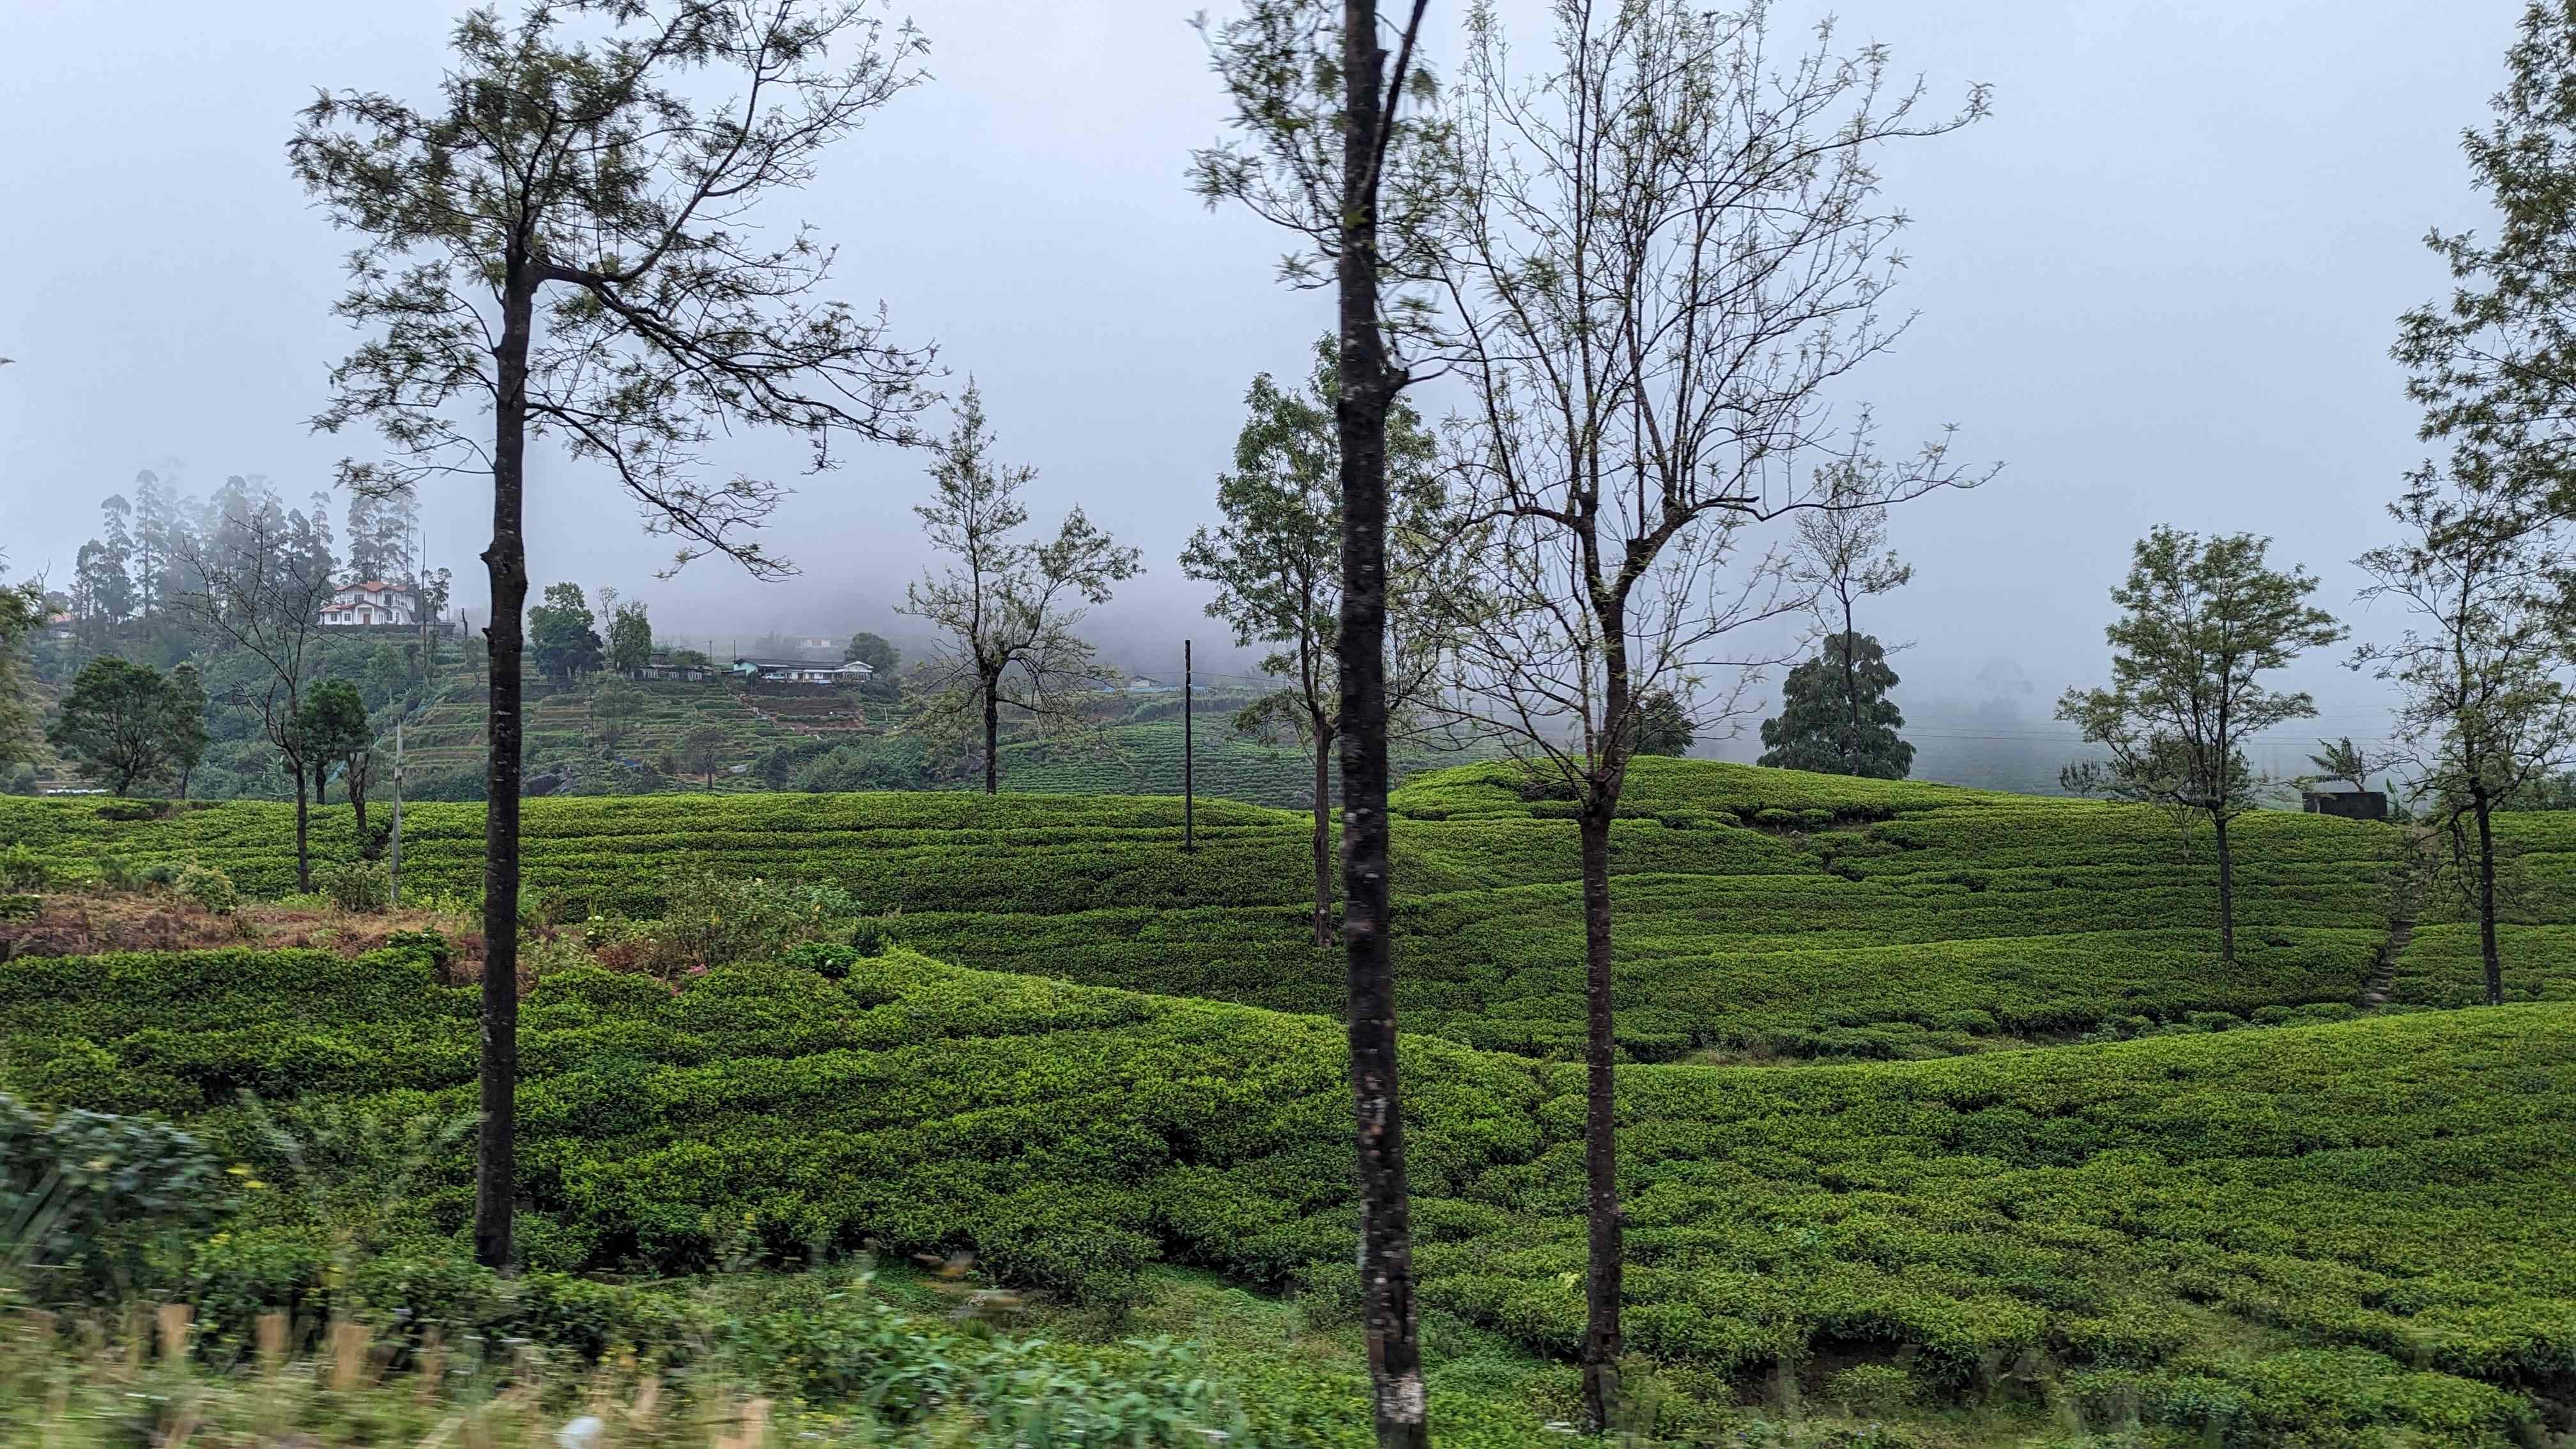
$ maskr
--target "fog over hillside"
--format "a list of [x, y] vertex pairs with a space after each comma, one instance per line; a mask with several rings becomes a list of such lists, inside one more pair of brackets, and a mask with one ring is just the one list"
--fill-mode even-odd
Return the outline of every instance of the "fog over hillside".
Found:
[[[1985, 490], [1909, 504], [1891, 527], [1917, 578], [1862, 626], [1913, 645], [1895, 660], [1926, 775], [2032, 784], [2072, 736], [2049, 717], [2057, 692], [2099, 676], [2108, 587], [2149, 525], [2260, 530], [2325, 580], [2319, 596], [2369, 638], [2391, 622], [2352, 611], [2353, 557], [2384, 534], [2380, 507], [2421, 452], [2389, 347], [2397, 314], [2443, 286], [2423, 232], [2482, 220], [2458, 159], [2458, 130], [2481, 120], [2514, 8], [2373, 1], [2333, 8], [2220, 0], [1999, 6], [1858, 0], [1836, 8], [1845, 38], [1878, 38], [1945, 103], [1973, 81], [1996, 87], [1991, 120], [1886, 158], [1888, 188], [1913, 216], [1899, 301], [1921, 314], [1895, 351], [1853, 379], [1895, 449], [1955, 422], [1960, 457], [2005, 465]], [[1274, 284], [1280, 239], [1237, 212], [1204, 210], [1182, 182], [1188, 147], [1221, 134], [1222, 106], [1184, 7], [959, 0], [915, 15], [932, 42], [930, 78], [834, 153], [794, 209], [841, 249], [839, 295], [885, 306], [900, 340], [938, 341], [951, 387], [981, 383], [1004, 457], [1036, 465], [1039, 520], [1074, 502], [1145, 555], [1148, 571], [1092, 620], [1098, 642], [1129, 668], [1174, 671], [1186, 636], [1213, 670], [1247, 668], [1173, 559], [1211, 504], [1253, 373], [1299, 371], [1327, 299]], [[457, 7], [442, 0], [387, 0], [354, 26], [340, 7], [298, 0], [245, 27], [220, 10], [155, 0], [115, 11], [43, 2], [0, 22], [14, 54], [46, 56], [0, 98], [10, 135], [0, 190], [34, 203], [0, 241], [14, 285], [0, 294], [0, 535], [14, 572], [64, 574], [104, 495], [151, 466], [202, 492], [230, 473], [264, 473], [299, 499], [372, 438], [307, 432], [347, 333], [331, 316], [344, 244], [310, 211], [281, 154], [293, 112], [320, 85], [425, 90]], [[802, 486], [773, 522], [774, 542], [803, 572], [766, 586], [710, 561], [656, 582], [661, 554], [605, 480], [540, 448], [530, 497], [532, 573], [641, 597], [667, 632], [727, 641], [770, 633], [911, 632], [890, 610], [923, 562], [916, 519], [925, 457], [879, 447]], [[2325, 714], [2296, 736], [2385, 734], [2382, 694], [2334, 651], [2292, 671]], [[485, 511], [467, 479], [426, 500], [430, 553], [476, 602]], [[762, 438], [725, 444], [721, 467], [792, 473], [793, 449]], [[1978, 682], [1993, 660], [2009, 661], [2029, 687], [1995, 694]], [[1456, 402], [1436, 381], [1416, 393], [1434, 418]], [[1785, 6], [1783, 35], [1823, 12]]]

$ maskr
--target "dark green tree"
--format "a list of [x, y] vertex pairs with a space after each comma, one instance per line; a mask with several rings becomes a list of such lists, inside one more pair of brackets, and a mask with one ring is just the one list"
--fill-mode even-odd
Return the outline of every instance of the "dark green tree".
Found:
[[650, 665], [652, 652], [652, 630], [645, 606], [641, 602], [630, 601], [617, 604], [611, 609], [606, 647], [606, 660], [609, 668], [630, 678], [638, 677]]
[[2235, 961], [2234, 885], [2229, 825], [2253, 806], [2254, 779], [2243, 758], [2243, 741], [2266, 728], [2317, 713], [2309, 693], [2274, 691], [2261, 681], [2305, 650], [2339, 641], [2346, 631], [2331, 615], [2306, 603], [2318, 581], [2304, 570], [2277, 571], [2266, 566], [2267, 539], [2244, 533], [2208, 538], [2160, 525], [2134, 546], [2132, 571], [2110, 595], [2122, 613], [2105, 631], [2113, 652], [2110, 686], [2066, 691], [2056, 717], [2079, 726], [2086, 741], [2106, 747], [2108, 760], [2070, 771], [2065, 782], [2161, 805], [2189, 820], [2205, 820], [2213, 830], [2217, 860], [2222, 961]]
[[34, 690], [27, 645], [40, 633], [45, 615], [41, 585], [31, 581], [0, 587], [0, 767], [30, 762], [39, 733], [40, 712]]
[[1670, 688], [1657, 687], [1646, 692], [1640, 701], [1634, 745], [1635, 754], [1674, 757], [1685, 756], [1695, 740], [1695, 721], [1687, 704]]
[[873, 672], [873, 677], [892, 677], [901, 657], [896, 646], [878, 634], [860, 630], [852, 636], [844, 650], [844, 662], [865, 663]]
[[299, 734], [314, 777], [314, 796], [316, 804], [327, 804], [325, 784], [333, 766], [342, 767], [361, 838], [365, 836], [365, 775], [363, 762], [372, 746], [373, 736], [364, 702], [356, 686], [343, 678], [321, 680], [308, 691], [298, 718]]
[[677, 760], [680, 770], [700, 777], [706, 789], [712, 790], [715, 773], [722, 767], [722, 756], [729, 739], [720, 727], [708, 724], [693, 731], [683, 740]]
[[[1237, 438], [1233, 469], [1218, 479], [1217, 500], [1224, 522], [1195, 532], [1180, 558], [1183, 573], [1216, 586], [1205, 612], [1232, 625], [1237, 645], [1273, 645], [1258, 667], [1282, 683], [1239, 710], [1234, 722], [1239, 733], [1263, 739], [1285, 734], [1309, 750], [1312, 767], [1313, 940], [1320, 946], [1334, 942], [1330, 764], [1341, 716], [1340, 667], [1334, 644], [1341, 601], [1342, 512], [1334, 410], [1339, 392], [1335, 346], [1330, 338], [1321, 341], [1305, 388], [1283, 390], [1266, 373], [1255, 378], [1246, 397], [1248, 417]], [[1435, 440], [1418, 413], [1398, 397], [1385, 424], [1388, 489], [1385, 700], [1390, 731], [1404, 733], [1437, 689], [1443, 565], [1454, 560], [1440, 535], [1443, 498]]]
[[[176, 715], [182, 704], [167, 677], [150, 668], [115, 656], [102, 656], [85, 663], [61, 701], [59, 718], [46, 734], [51, 745], [77, 765], [83, 777], [104, 784], [116, 795], [130, 795], [136, 786], [174, 770], [186, 733]], [[202, 737], [202, 714], [195, 729]]]
[[291, 167], [337, 225], [358, 235], [340, 316], [373, 334], [333, 372], [334, 396], [315, 422], [328, 431], [371, 419], [393, 450], [388, 462], [342, 465], [352, 488], [384, 495], [451, 472], [490, 472], [493, 529], [484, 557], [489, 583], [483, 1071], [475, 1240], [481, 1263], [508, 1266], [514, 1193], [519, 800], [521, 794], [525, 451], [530, 434], [553, 435], [575, 460], [601, 464], [637, 503], [648, 530], [678, 538], [681, 559], [717, 551], [768, 577], [789, 567], [748, 540], [784, 490], [771, 480], [707, 474], [703, 450], [720, 432], [774, 425], [803, 435], [816, 469], [832, 465], [843, 437], [909, 441], [931, 357], [890, 342], [884, 322], [819, 297], [834, 253], [804, 230], [764, 232], [760, 203], [813, 177], [823, 151], [917, 79], [923, 42], [909, 27], [889, 31], [866, 5], [788, 0], [754, 7], [672, 0], [532, 0], [511, 25], [493, 8], [471, 9], [457, 22], [436, 98], [420, 107], [379, 92], [329, 91], [310, 105], [288, 149]]
[[530, 610], [530, 632], [538, 667], [542, 673], [569, 681], [579, 675], [597, 670], [604, 661], [604, 645], [594, 626], [595, 617], [578, 585], [566, 582], [546, 587], [543, 603]]
[[1760, 736], [1766, 750], [1757, 763], [1766, 766], [1881, 779], [1903, 779], [1909, 775], [1915, 748], [1900, 737], [1904, 717], [1888, 696], [1899, 680], [1875, 637], [1837, 633], [1821, 641], [1817, 655], [1793, 668], [1784, 682], [1781, 714], [1762, 723]]

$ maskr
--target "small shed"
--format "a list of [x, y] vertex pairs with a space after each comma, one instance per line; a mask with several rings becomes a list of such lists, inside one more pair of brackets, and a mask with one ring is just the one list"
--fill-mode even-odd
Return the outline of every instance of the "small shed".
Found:
[[2388, 817], [2386, 795], [2381, 791], [2356, 790], [2318, 791], [2302, 790], [2303, 807], [2306, 812], [2356, 819], [2385, 821]]

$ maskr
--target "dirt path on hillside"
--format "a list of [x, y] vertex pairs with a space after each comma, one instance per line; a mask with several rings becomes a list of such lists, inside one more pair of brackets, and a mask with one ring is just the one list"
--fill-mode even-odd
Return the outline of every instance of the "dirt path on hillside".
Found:
[[2414, 826], [2401, 826], [2407, 858], [2392, 903], [2387, 935], [2374, 962], [2371, 974], [2355, 1004], [2364, 1011], [2374, 1011], [2386, 1005], [2393, 988], [2396, 965], [2412, 938], [2434, 868], [2427, 849], [2433, 838], [2432, 833]]

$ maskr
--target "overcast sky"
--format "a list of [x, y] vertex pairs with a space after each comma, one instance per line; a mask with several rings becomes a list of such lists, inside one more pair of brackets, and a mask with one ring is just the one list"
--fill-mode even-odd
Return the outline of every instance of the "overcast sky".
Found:
[[[2321, 601], [2344, 610], [2360, 580], [2346, 561], [2384, 536], [2382, 505], [2421, 450], [2388, 348], [2398, 313], [2444, 288], [2425, 230], [2484, 222], [2456, 144], [2484, 115], [2520, 5], [2501, 0], [1854, 0], [1836, 7], [1846, 39], [1880, 39], [1945, 98], [1980, 80], [1996, 88], [1992, 120], [1886, 157], [1889, 187], [1914, 218], [1901, 297], [1922, 319], [1858, 384], [1899, 439], [1954, 421], [1961, 454], [2006, 465], [1987, 490], [1911, 505], [1894, 529], [1917, 574], [1878, 632], [1912, 640], [1905, 693], [1958, 696], [1989, 659], [2017, 660], [2040, 699], [2103, 673], [2106, 592], [2148, 526], [2261, 531], [2325, 578]], [[933, 42], [932, 78], [829, 157], [819, 183], [781, 209], [842, 246], [841, 296], [886, 304], [901, 337], [937, 341], [955, 375], [980, 378], [1004, 456], [1035, 464], [1040, 518], [1073, 501], [1146, 554], [1151, 572], [1100, 620], [1137, 657], [1221, 637], [1171, 560], [1208, 513], [1252, 373], [1298, 370], [1330, 302], [1273, 284], [1279, 240], [1243, 215], [1206, 212], [1182, 182], [1187, 151], [1218, 134], [1222, 113], [1185, 5], [1139, 0], [954, 0], [909, 11]], [[310, 435], [327, 368], [351, 340], [330, 315], [343, 247], [288, 176], [282, 155], [293, 112], [320, 85], [428, 95], [457, 6], [440, 0], [254, 0], [241, 4], [13, 0], [0, 21], [11, 81], [0, 89], [0, 356], [0, 538], [14, 573], [65, 573], [102, 496], [151, 466], [202, 492], [230, 473], [264, 473], [298, 499], [365, 438]], [[876, 628], [922, 561], [910, 508], [925, 492], [922, 457], [878, 450], [814, 481], [779, 514], [774, 545], [804, 567], [796, 581], [755, 586], [715, 561], [655, 583], [661, 551], [602, 480], [568, 465], [541, 467], [530, 486], [532, 574], [641, 595], [663, 625], [712, 634]], [[465, 486], [428, 500], [434, 553], [475, 601], [489, 498]], [[2323, 659], [2302, 670], [2334, 733], [2380, 733], [2378, 690]], [[792, 451], [748, 446], [731, 461], [793, 468]], [[1823, 7], [1781, 3], [1783, 30], [1811, 23]], [[2355, 613], [2364, 635], [2394, 623]]]

